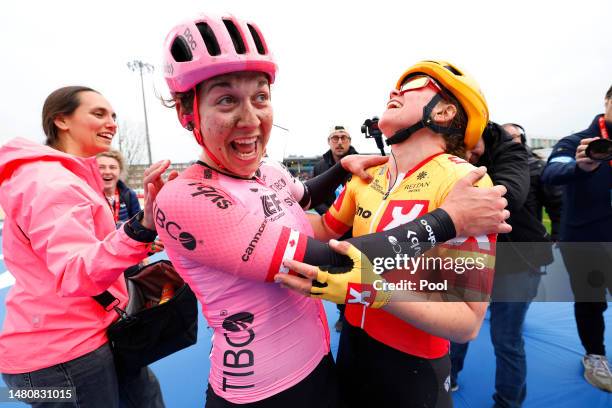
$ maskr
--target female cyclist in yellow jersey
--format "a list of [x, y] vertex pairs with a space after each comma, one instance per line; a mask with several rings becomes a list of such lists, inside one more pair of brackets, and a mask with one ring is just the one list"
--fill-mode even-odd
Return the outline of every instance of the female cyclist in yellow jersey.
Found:
[[[347, 303], [347, 324], [342, 334], [337, 360], [345, 400], [352, 406], [451, 407], [450, 382], [449, 340], [466, 341], [475, 337], [483, 320], [492, 281], [495, 243], [495, 235], [480, 237], [460, 237], [443, 245], [444, 249], [432, 255], [450, 259], [450, 264], [438, 269], [451, 288], [436, 292], [427, 291], [428, 287], [397, 291], [380, 284], [380, 277], [367, 271], [358, 251], [344, 243], [335, 246], [343, 253], [348, 253], [365, 271], [340, 274], [327, 274], [311, 266], [292, 261], [285, 262], [287, 266], [323, 284], [315, 287], [295, 276], [278, 276], [277, 280], [288, 286], [340, 303]], [[317, 234], [336, 238], [351, 226], [355, 236], [388, 230], [411, 220], [438, 207], [458, 180], [474, 168], [462, 158], [465, 152], [476, 144], [488, 120], [488, 108], [476, 82], [455, 66], [443, 61], [422, 61], [409, 68], [398, 80], [379, 124], [392, 150], [392, 157], [388, 164], [371, 169], [374, 180], [368, 184], [352, 179], [319, 224]], [[419, 297], [419, 289], [423, 289], [433, 301], [399, 301], [407, 294]], [[396, 254], [400, 254], [406, 250], [397, 239], [388, 239]], [[465, 271], [464, 258], [479, 262], [477, 269]], [[424, 253], [434, 242], [414, 242]], [[492, 181], [487, 177], [477, 185], [490, 186]], [[429, 278], [424, 268], [420, 268], [419, 276]], [[381, 277], [390, 282], [395, 280], [386, 273]], [[449, 298], [456, 301], [442, 302]]]

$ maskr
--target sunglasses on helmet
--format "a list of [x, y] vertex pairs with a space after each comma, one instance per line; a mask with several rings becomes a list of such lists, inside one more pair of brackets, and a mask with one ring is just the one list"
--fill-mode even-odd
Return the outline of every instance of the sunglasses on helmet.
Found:
[[440, 93], [442, 92], [441, 86], [433, 79], [427, 76], [412, 76], [414, 77], [409, 77], [400, 85], [399, 90], [399, 94], [402, 95], [407, 92], [422, 89], [428, 86], [430, 86]]

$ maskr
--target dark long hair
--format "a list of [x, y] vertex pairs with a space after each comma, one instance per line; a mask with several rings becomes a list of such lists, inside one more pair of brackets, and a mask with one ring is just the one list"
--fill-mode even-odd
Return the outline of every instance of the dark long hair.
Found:
[[443, 94], [443, 99], [457, 108], [457, 113], [449, 125], [452, 128], [457, 130], [449, 134], [442, 134], [446, 144], [445, 152], [459, 157], [465, 159], [466, 155], [466, 148], [464, 142], [465, 131], [467, 124], [467, 120], [468, 116], [459, 101], [450, 92], [446, 91]]
[[82, 92], [95, 92], [99, 94], [99, 92], [91, 88], [83, 86], [68, 86], [57, 89], [47, 96], [42, 109], [42, 124], [43, 130], [47, 138], [46, 145], [53, 147], [58, 141], [58, 130], [54, 122], [58, 115], [70, 115], [78, 108], [81, 102], [78, 94]]

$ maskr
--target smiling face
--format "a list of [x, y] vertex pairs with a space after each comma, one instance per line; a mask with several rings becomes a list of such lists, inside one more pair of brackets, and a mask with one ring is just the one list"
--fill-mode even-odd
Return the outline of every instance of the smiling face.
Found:
[[110, 192], [114, 192], [116, 188], [119, 178], [121, 171], [120, 165], [118, 161], [111, 157], [101, 156], [96, 157], [99, 169], [104, 182], [104, 190]]
[[387, 104], [387, 108], [380, 118], [379, 127], [386, 137], [390, 137], [400, 130], [410, 127], [422, 119], [423, 109], [431, 100], [436, 95], [437, 91], [429, 86], [424, 88], [418, 89], [402, 93], [396, 89], [392, 90], [390, 94], [390, 98]]
[[[206, 147], [227, 170], [242, 177], [251, 177], [257, 170], [265, 152], [265, 148], [269, 139], [273, 121], [273, 114], [269, 83], [265, 74], [250, 72], [241, 72], [218, 76], [204, 82], [199, 88], [198, 95], [200, 119], [200, 126]], [[206, 154], [203, 159], [210, 165], [216, 165]]]
[[80, 104], [73, 113], [66, 115], [58, 115], [53, 122], [58, 129], [59, 149], [65, 152], [81, 157], [91, 157], [101, 152], [109, 150], [112, 140], [117, 130], [117, 126], [115, 121], [116, 115], [108, 101], [101, 95], [96, 92], [86, 91], [78, 94]]

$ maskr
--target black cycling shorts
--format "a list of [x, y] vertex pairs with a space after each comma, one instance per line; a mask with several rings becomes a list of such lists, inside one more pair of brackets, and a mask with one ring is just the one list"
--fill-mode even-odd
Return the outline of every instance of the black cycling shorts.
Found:
[[341, 396], [349, 408], [368, 407], [398, 407], [441, 408], [452, 407], [452, 400], [450, 388], [450, 360], [448, 355], [435, 359], [426, 359], [401, 352], [374, 339], [361, 329], [345, 323], [341, 335], [337, 361], [337, 369], [340, 386]]

